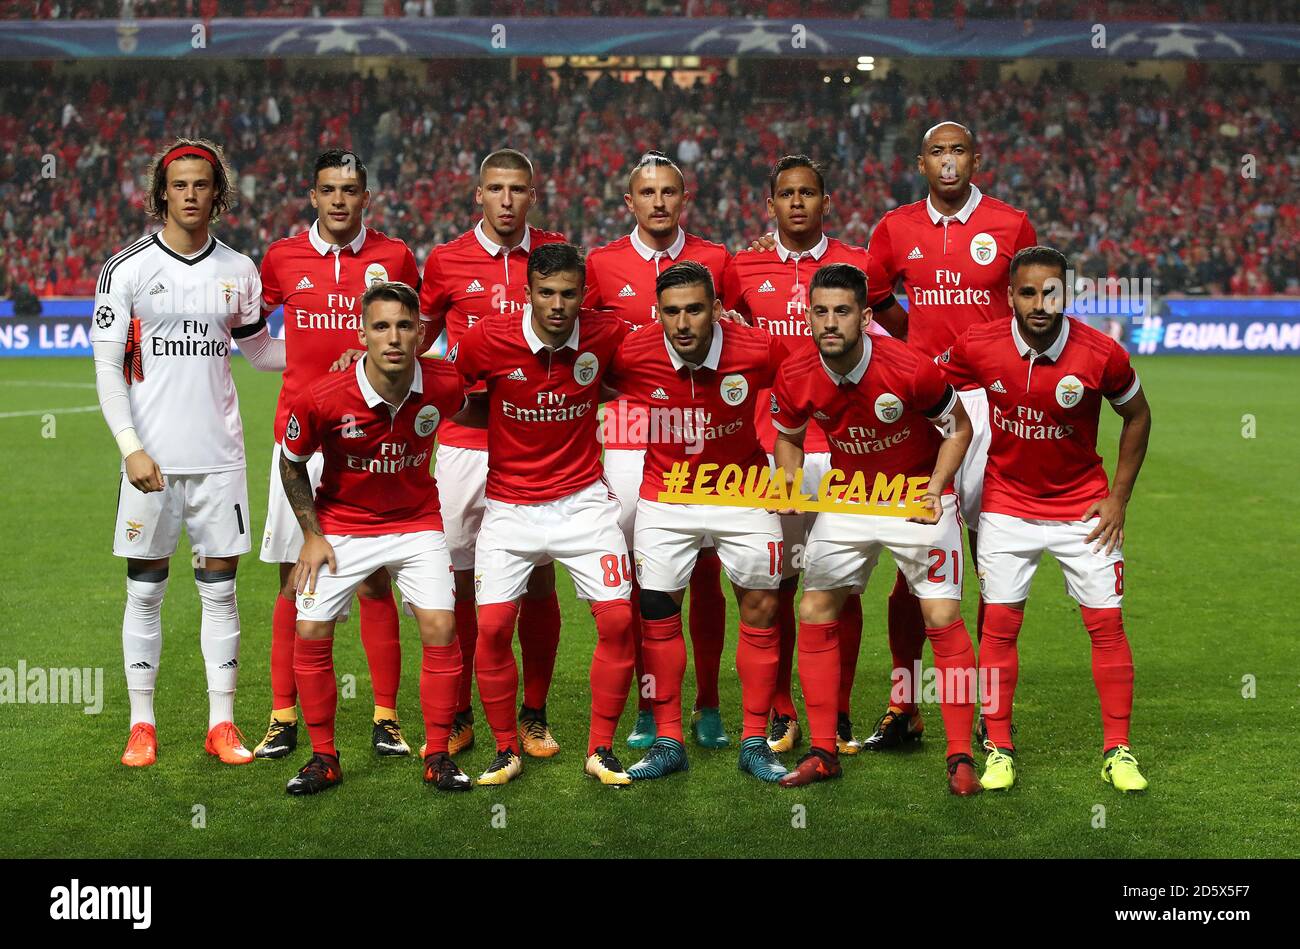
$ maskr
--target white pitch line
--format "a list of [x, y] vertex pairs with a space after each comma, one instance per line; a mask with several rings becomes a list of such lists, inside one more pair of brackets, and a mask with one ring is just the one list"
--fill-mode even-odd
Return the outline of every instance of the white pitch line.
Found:
[[54, 415], [93, 412], [100, 411], [100, 405], [87, 406], [8, 412], [0, 413], [0, 419], [36, 416], [42, 416], [48, 414]]
[[95, 383], [65, 382], [61, 381], [21, 380], [0, 380], [0, 385], [31, 387], [35, 386], [61, 388], [79, 388], [92, 389], [96, 388]]

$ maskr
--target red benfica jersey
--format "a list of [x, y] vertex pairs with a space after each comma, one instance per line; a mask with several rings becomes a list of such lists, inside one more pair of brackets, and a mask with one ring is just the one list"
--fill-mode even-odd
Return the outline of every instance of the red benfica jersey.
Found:
[[[868, 303], [873, 306], [892, 296], [893, 285], [866, 250], [823, 236], [817, 245], [802, 254], [790, 251], [778, 242], [772, 251], [743, 252], [732, 258], [724, 278], [724, 305], [741, 313], [754, 325], [786, 340], [791, 353], [802, 353], [805, 347], [816, 350], [807, 322], [808, 286], [817, 269], [828, 264], [845, 263], [858, 267], [868, 276]], [[768, 408], [767, 392], [762, 392], [756, 400], [755, 422], [759, 438], [767, 452], [773, 452], [775, 433]], [[820, 426], [814, 421], [808, 427], [803, 448], [809, 453], [829, 451], [828, 444]]]
[[944, 438], [933, 422], [951, 411], [957, 395], [933, 363], [904, 343], [889, 336], [865, 336], [862, 360], [843, 377], [827, 368], [818, 351], [802, 351], [782, 366], [768, 406], [776, 428], [790, 434], [798, 433], [812, 419], [820, 421], [829, 441], [832, 466], [844, 473], [864, 472], [869, 491], [876, 475], [915, 477], [931, 475]]
[[356, 238], [346, 246], [333, 245], [321, 239], [316, 222], [307, 231], [273, 242], [265, 253], [260, 271], [263, 286], [262, 309], [266, 314], [283, 305], [286, 362], [273, 431], [277, 441], [282, 441], [291, 407], [311, 383], [328, 372], [328, 368], [346, 349], [357, 349], [361, 318], [361, 298], [372, 281], [402, 281], [419, 291], [420, 277], [413, 254], [404, 242], [364, 226]]
[[663, 473], [676, 462], [687, 461], [694, 470], [701, 464], [767, 466], [767, 459], [753, 428], [754, 404], [757, 392], [770, 387], [787, 352], [782, 342], [764, 331], [726, 321], [715, 323], [711, 346], [702, 365], [692, 368], [677, 355], [662, 330], [651, 328], [629, 334], [614, 359], [607, 384], [624, 394], [633, 405], [632, 414], [644, 409], [640, 421], [646, 438], [640, 440], [647, 450], [640, 497], [655, 501], [664, 489]]
[[[587, 293], [583, 305], [589, 309], [605, 311], [622, 319], [629, 327], [636, 329], [656, 322], [656, 302], [655, 283], [659, 273], [676, 263], [685, 260], [698, 262], [710, 270], [715, 284], [715, 292], [721, 297], [723, 276], [730, 257], [724, 246], [687, 233], [679, 227], [677, 239], [666, 251], [657, 251], [645, 244], [635, 230], [628, 236], [591, 251], [587, 259]], [[635, 430], [629, 421], [630, 402], [619, 400], [607, 406], [604, 427], [604, 444], [607, 449], [642, 449], [645, 442], [635, 439]]]
[[907, 342], [923, 354], [932, 358], [945, 350], [970, 325], [1011, 316], [1007, 296], [1010, 260], [1017, 250], [1037, 244], [1037, 237], [1024, 212], [983, 194], [972, 185], [970, 197], [957, 214], [947, 219], [932, 206], [930, 198], [893, 209], [883, 217], [870, 238], [869, 253], [880, 264], [891, 286], [901, 277], [909, 300]]
[[[487, 238], [481, 221], [472, 230], [449, 242], [434, 248], [426, 262], [420, 300], [421, 315], [430, 321], [436, 333], [445, 325], [449, 350], [482, 317], [495, 313], [501, 314], [519, 312], [525, 304], [528, 254], [533, 247], [564, 240], [563, 235], [528, 226], [520, 244], [509, 250]], [[440, 442], [448, 446], [487, 450], [487, 434], [484, 430], [465, 427], [448, 422], [441, 434]]]
[[329, 534], [367, 536], [443, 529], [437, 487], [429, 467], [440, 422], [461, 410], [465, 403], [464, 385], [457, 370], [442, 361], [417, 359], [417, 371], [406, 399], [396, 408], [385, 402], [366, 378], [363, 359], [356, 362], [354, 371], [329, 374], [308, 386], [291, 408], [283, 443], [283, 453], [294, 461], [305, 461], [318, 449], [324, 453], [322, 480], [314, 498], [322, 529]]
[[602, 381], [628, 329], [622, 321], [599, 313], [583, 312], [568, 339], [554, 350], [548, 348], [532, 327], [531, 308], [526, 306], [521, 313], [489, 316], [475, 324], [447, 354], [446, 360], [460, 370], [469, 386], [486, 380], [489, 403], [487, 498], [517, 504], [536, 504], [564, 497], [588, 486], [603, 476], [596, 420]]
[[1109, 493], [1108, 480], [1096, 447], [1102, 396], [1119, 406], [1135, 396], [1141, 385], [1124, 349], [1109, 336], [1067, 316], [1059, 336], [1048, 350], [1038, 355], [1023, 341], [1014, 317], [969, 328], [939, 359], [939, 365], [955, 385], [984, 387], [989, 399], [991, 439], [984, 483], [983, 510], [1025, 518], [1068, 521], [1079, 520], [1092, 502], [1104, 499]]

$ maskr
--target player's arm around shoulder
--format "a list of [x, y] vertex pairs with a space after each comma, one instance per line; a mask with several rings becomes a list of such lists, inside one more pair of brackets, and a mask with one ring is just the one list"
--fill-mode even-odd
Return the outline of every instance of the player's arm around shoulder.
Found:
[[320, 435], [316, 386], [312, 386], [291, 411], [280, 454], [279, 470], [282, 486], [291, 509], [302, 530], [304, 542], [289, 578], [298, 593], [314, 591], [321, 566], [328, 564], [332, 573], [336, 572], [337, 565], [333, 548], [325, 538], [317, 514], [314, 495], [306, 463], [320, 446]]
[[1109, 381], [1113, 387], [1107, 397], [1115, 411], [1122, 419], [1118, 458], [1110, 491], [1107, 497], [1090, 505], [1083, 515], [1085, 521], [1098, 517], [1098, 522], [1086, 539], [1086, 543], [1095, 543], [1094, 552], [1105, 548], [1106, 554], [1123, 545], [1126, 511], [1147, 451], [1151, 428], [1151, 409], [1136, 375], [1128, 365], [1127, 353], [1121, 359], [1114, 356], [1107, 366], [1109, 379], [1103, 378], [1104, 387]]
[[263, 284], [257, 268], [249, 257], [241, 255], [243, 268], [239, 278], [240, 284], [237, 312], [232, 316], [231, 335], [250, 364], [260, 371], [283, 372], [286, 367], [286, 352], [285, 341], [271, 336], [266, 318], [266, 311], [263, 304]]

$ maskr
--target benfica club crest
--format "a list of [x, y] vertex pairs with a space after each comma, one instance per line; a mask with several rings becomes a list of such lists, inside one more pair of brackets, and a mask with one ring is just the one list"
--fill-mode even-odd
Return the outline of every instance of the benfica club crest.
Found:
[[138, 540], [142, 533], [143, 523], [132, 520], [127, 520], [124, 534], [127, 542], [134, 542]]
[[585, 352], [578, 357], [574, 366], [574, 375], [575, 381], [584, 386], [589, 384], [595, 379], [599, 369], [599, 361], [593, 353]]

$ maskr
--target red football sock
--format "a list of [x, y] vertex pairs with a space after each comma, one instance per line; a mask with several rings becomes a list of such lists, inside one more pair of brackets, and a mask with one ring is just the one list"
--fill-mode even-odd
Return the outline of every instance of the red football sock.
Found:
[[294, 651], [294, 672], [302, 707], [303, 718], [310, 736], [313, 752], [337, 756], [335, 744], [335, 721], [337, 702], [337, 689], [332, 652], [333, 638], [311, 640], [299, 638]]
[[650, 682], [657, 737], [671, 738], [684, 742], [682, 725], [681, 690], [686, 664], [686, 653], [682, 630], [681, 614], [677, 613], [665, 619], [654, 620], [642, 618], [642, 653], [647, 675], [651, 677]]
[[633, 673], [634, 657], [631, 628], [633, 615], [630, 600], [592, 602], [591, 609], [598, 636], [590, 667], [591, 711], [588, 756], [599, 747], [612, 748], [619, 719], [626, 703]]
[[795, 614], [795, 603], [798, 587], [798, 577], [782, 580], [778, 593], [777, 629], [779, 638], [777, 679], [773, 701], [773, 712], [797, 719], [797, 713], [792, 696], [792, 677], [794, 653], [797, 636], [797, 626]]
[[551, 683], [558, 650], [561, 627], [561, 616], [557, 595], [552, 591], [548, 596], [536, 599], [522, 598], [519, 610], [519, 624], [520, 655], [524, 682], [523, 705], [538, 710], [545, 706]]
[[[911, 591], [902, 572], [897, 571], [895, 586], [888, 599], [887, 617], [889, 645], [893, 662], [891, 704], [909, 713], [916, 711], [916, 699], [922, 685], [916, 673], [922, 657], [925, 640], [925, 626], [918, 599]], [[902, 701], [896, 701], [901, 695]]]
[[426, 753], [447, 752], [451, 725], [456, 710], [462, 667], [462, 660], [458, 641], [454, 640], [446, 646], [424, 645], [420, 685], [420, 697], [425, 726]]
[[741, 685], [743, 718], [742, 739], [766, 736], [767, 723], [777, 682], [779, 662], [780, 634], [776, 626], [763, 628], [750, 626], [742, 621], [739, 627], [739, 638], [736, 654], [736, 666]]
[[481, 604], [478, 613], [478, 637], [475, 667], [480, 699], [489, 724], [494, 734], [498, 751], [509, 748], [519, 753], [515, 703], [518, 691], [519, 676], [512, 645], [515, 623], [519, 610], [518, 603]]
[[476, 606], [474, 598], [464, 600], [456, 599], [454, 606], [455, 621], [462, 662], [462, 671], [458, 691], [457, 712], [469, 711], [472, 707], [472, 691], [478, 630]]
[[838, 636], [839, 622], [823, 623], [804, 623], [800, 624], [798, 636], [798, 655], [799, 675], [804, 697], [811, 745], [832, 754], [837, 754], [836, 733], [840, 667]]
[[1092, 642], [1092, 672], [1100, 703], [1103, 727], [1103, 752], [1120, 745], [1129, 745], [1129, 726], [1133, 700], [1134, 670], [1131, 650], [1123, 627], [1122, 612], [1119, 608], [1098, 609], [1081, 607], [1084, 623]]
[[297, 702], [297, 690], [294, 665], [297, 613], [295, 600], [277, 595], [273, 613], [270, 676], [273, 694], [273, 709], [295, 708]]
[[840, 681], [838, 699], [838, 712], [849, 715], [851, 694], [857, 668], [863, 625], [860, 595], [850, 594], [845, 600], [840, 614], [838, 631], [840, 662]]
[[642, 619], [640, 613], [640, 586], [633, 582], [631, 601], [633, 613], [633, 624], [631, 630], [633, 639], [634, 657], [634, 675], [633, 688], [636, 692], [638, 712], [653, 710], [653, 702], [644, 687], [645, 681], [645, 669], [642, 648], [643, 640]]
[[721, 584], [721, 560], [712, 548], [704, 548], [700, 552], [689, 583], [689, 624], [696, 679], [696, 693], [695, 708], [717, 708], [720, 704], [718, 689], [721, 659], [724, 646], [726, 618], [726, 603]]
[[379, 598], [358, 597], [360, 607], [359, 614], [360, 636], [370, 670], [375, 705], [384, 708], [396, 708], [401, 669], [401, 648], [399, 636], [400, 627], [397, 606], [390, 586], [386, 595]]
[[933, 649], [935, 666], [939, 673], [941, 713], [947, 738], [947, 756], [958, 754], [970, 755], [972, 750], [971, 741], [975, 704], [978, 694], [975, 652], [965, 622], [960, 617], [952, 623], [942, 628], [926, 628]]
[[985, 611], [984, 634], [981, 640], [979, 659], [980, 674], [986, 693], [983, 700], [982, 711], [990, 740], [1000, 749], [1014, 749], [1011, 733], [1013, 699], [1018, 677], [1018, 659], [1017, 640], [1024, 617], [1023, 611], [999, 604], [988, 604]]

